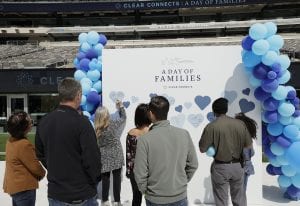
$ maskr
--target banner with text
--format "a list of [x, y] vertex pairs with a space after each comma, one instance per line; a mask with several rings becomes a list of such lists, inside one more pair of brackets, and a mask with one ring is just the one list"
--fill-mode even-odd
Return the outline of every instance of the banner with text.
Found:
[[[198, 155], [199, 167], [195, 175], [188, 186], [188, 197], [190, 205], [205, 203], [213, 203], [213, 197], [210, 176], [210, 166], [213, 159], [205, 154], [201, 154], [198, 148], [198, 143], [203, 129], [213, 117], [211, 109], [211, 104], [216, 98], [225, 97], [229, 100], [229, 110], [228, 115], [232, 116], [241, 111], [257, 121], [259, 125], [258, 138], [254, 143], [255, 155], [253, 159], [255, 171], [255, 175], [250, 176], [247, 193], [248, 197], [248, 204], [254, 205], [258, 205], [262, 203], [262, 193], [261, 130], [260, 103], [256, 101], [253, 95], [254, 90], [249, 84], [241, 62], [241, 50], [240, 46], [206, 46], [204, 47], [179, 47], [157, 48], [119, 49], [105, 49], [103, 55], [103, 104], [108, 107], [111, 113], [115, 112], [115, 106], [114, 101], [118, 99], [123, 101], [126, 109], [128, 119], [123, 133], [121, 139], [124, 151], [127, 132], [134, 127], [134, 113], [138, 104], [143, 103], [149, 103], [150, 99], [153, 95], [162, 95], [168, 98], [170, 105], [170, 109], [168, 117], [172, 125], [183, 128], [189, 131], [192, 137]], [[121, 199], [124, 201], [131, 201], [131, 189], [129, 180], [123, 177]]]

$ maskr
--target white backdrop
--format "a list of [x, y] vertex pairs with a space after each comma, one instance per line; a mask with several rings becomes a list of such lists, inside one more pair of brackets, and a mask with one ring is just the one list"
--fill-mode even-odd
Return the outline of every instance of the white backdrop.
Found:
[[[152, 95], [163, 95], [167, 97], [170, 102], [170, 109], [168, 118], [173, 125], [187, 129], [191, 135], [198, 155], [199, 167], [188, 187], [188, 197], [190, 205], [205, 203], [214, 203], [210, 179], [210, 165], [213, 159], [199, 152], [198, 143], [204, 126], [208, 123], [211, 116], [211, 103], [217, 98], [225, 96], [230, 102], [228, 115], [233, 115], [241, 111], [247, 112], [247, 115], [255, 119], [260, 123], [260, 104], [255, 99], [253, 95], [253, 89], [248, 83], [247, 77], [243, 70], [241, 62], [241, 46], [206, 46], [204, 47], [179, 47], [157, 48], [119, 49], [106, 49], [103, 53], [103, 104], [108, 107], [111, 113], [115, 112], [115, 107], [114, 103], [115, 99], [119, 99], [123, 101], [126, 108], [127, 118], [126, 126], [121, 138], [125, 157], [125, 143], [127, 131], [134, 127], [134, 113], [136, 106], [140, 103], [148, 103]], [[262, 204], [261, 137], [261, 129], [259, 124], [258, 139], [254, 143], [255, 155], [253, 159], [256, 174], [250, 177], [247, 192], [249, 205]], [[123, 175], [121, 199], [124, 202], [131, 201], [132, 196], [130, 182], [125, 176], [125, 170], [123, 170]]]

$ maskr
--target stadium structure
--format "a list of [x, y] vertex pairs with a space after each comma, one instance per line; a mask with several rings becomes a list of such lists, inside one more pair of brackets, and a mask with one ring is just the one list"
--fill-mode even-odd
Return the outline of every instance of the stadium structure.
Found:
[[292, 74], [292, 78], [288, 84], [293, 85], [297, 90], [299, 96], [300, 86], [300, 0], [182, 0], [126, 1], [102, 0], [98, 1], [88, 0], [59, 0], [45, 1], [11, 0], [9, 1], [0, 1], [0, 111], [1, 130], [5, 130], [3, 125], [7, 118], [13, 112], [19, 110], [27, 111], [38, 121], [41, 116], [53, 109], [57, 100], [56, 88], [59, 81], [66, 76], [72, 76], [74, 71], [73, 61], [79, 46], [77, 40], [79, 34], [93, 30], [106, 35], [109, 40], [106, 48], [162, 47], [179, 46], [222, 45], [239, 45], [242, 39], [247, 33], [250, 26], [255, 23], [271, 21], [277, 24], [279, 32], [286, 42], [281, 52], [288, 54], [292, 62], [290, 70]]

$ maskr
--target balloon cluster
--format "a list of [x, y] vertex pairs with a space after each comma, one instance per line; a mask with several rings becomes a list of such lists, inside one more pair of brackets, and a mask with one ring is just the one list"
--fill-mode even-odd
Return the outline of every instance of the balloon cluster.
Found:
[[83, 114], [89, 118], [91, 123], [93, 124], [94, 116], [95, 111], [98, 106], [102, 104], [102, 96], [101, 98], [102, 90], [102, 51], [107, 42], [107, 38], [103, 34], [99, 34], [95, 31], [91, 31], [87, 33], [81, 33], [78, 38], [80, 45], [79, 50], [73, 63], [74, 63], [76, 70], [74, 74], [74, 78], [79, 81], [82, 87], [82, 92], [81, 109], [83, 112]]
[[262, 119], [263, 123], [262, 132], [264, 154], [268, 157], [270, 163], [267, 167], [267, 172], [271, 175], [279, 175], [278, 180], [279, 186], [285, 190], [285, 197], [295, 200], [300, 200], [300, 194], [300, 121], [299, 98], [297, 97], [296, 90], [291, 86], [283, 85], [288, 82], [291, 76], [290, 72], [287, 70], [290, 65], [290, 60], [288, 56], [280, 54], [280, 50], [284, 43], [283, 38], [276, 34], [277, 30], [277, 26], [273, 22], [268, 22], [264, 24], [258, 23], [251, 26], [249, 30], [249, 34], [242, 41], [242, 58], [245, 70], [249, 77], [250, 84], [255, 88], [254, 93], [255, 98], [261, 102], [262, 108]]

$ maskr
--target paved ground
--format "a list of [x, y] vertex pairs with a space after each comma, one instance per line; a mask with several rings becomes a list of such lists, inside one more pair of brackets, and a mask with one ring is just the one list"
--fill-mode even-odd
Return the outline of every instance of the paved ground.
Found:
[[[298, 206], [300, 205], [300, 201], [296, 202], [297, 201], [291, 201], [287, 199], [283, 198], [283, 193], [279, 188], [277, 182], [277, 177], [271, 176], [265, 173], [263, 173], [263, 205], [266, 206]], [[40, 184], [40, 188], [37, 192], [37, 197], [36, 206], [46, 206], [48, 205], [47, 198], [47, 183], [46, 179], [43, 179]], [[3, 193], [3, 191], [1, 188], [0, 197], [0, 205], [3, 206], [10, 206], [11, 204], [11, 199], [7, 194]], [[3, 182], [4, 168], [4, 163], [6, 162], [0, 161], [0, 186], [2, 187]], [[130, 206], [131, 204], [127, 202], [122, 204], [124, 204], [124, 206]], [[264, 164], [264, 169], [266, 165]]]

